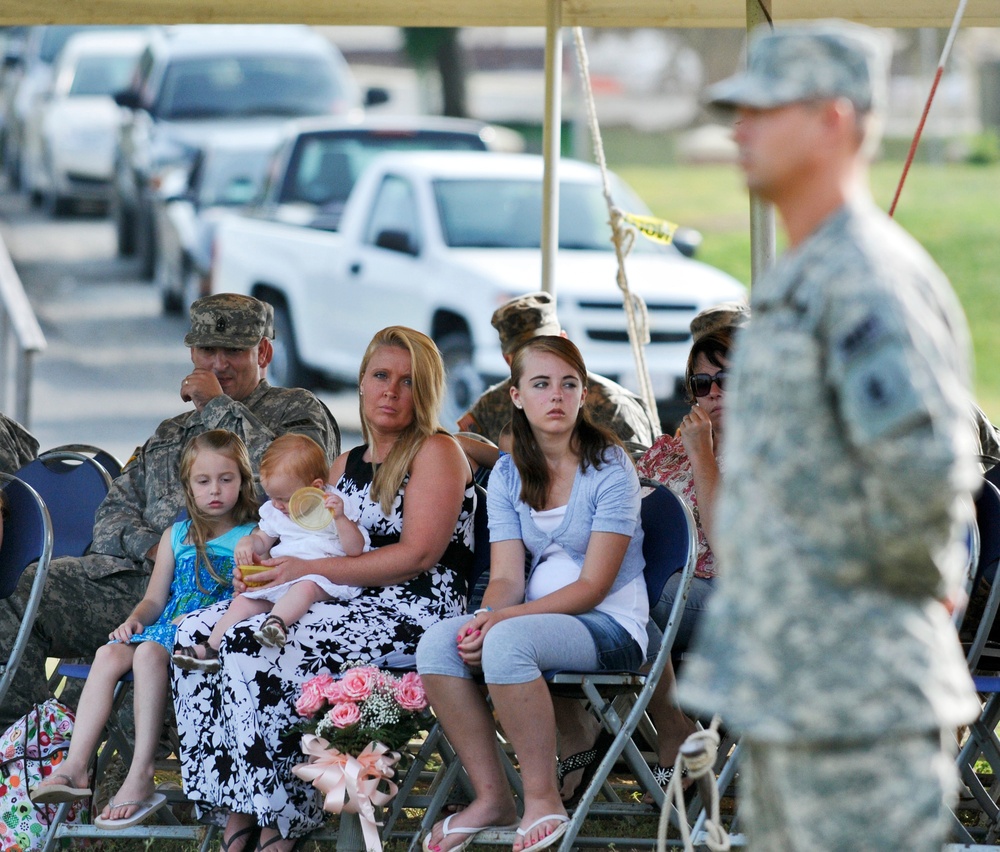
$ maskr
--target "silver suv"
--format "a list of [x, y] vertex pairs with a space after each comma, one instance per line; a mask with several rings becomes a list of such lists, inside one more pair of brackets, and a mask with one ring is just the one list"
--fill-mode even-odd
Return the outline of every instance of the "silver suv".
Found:
[[[139, 61], [132, 86], [114, 99], [130, 111], [122, 126], [117, 155], [111, 205], [116, 225], [118, 250], [121, 255], [139, 254], [142, 277], [152, 278], [155, 267], [155, 238], [152, 199], [167, 168], [190, 160], [212, 134], [223, 128], [236, 128], [248, 134], [270, 135], [290, 117], [345, 113], [361, 108], [362, 97], [342, 55], [327, 39], [305, 26], [241, 25], [186, 25], [157, 29]], [[384, 92], [372, 91], [365, 100], [374, 104], [385, 99]]]

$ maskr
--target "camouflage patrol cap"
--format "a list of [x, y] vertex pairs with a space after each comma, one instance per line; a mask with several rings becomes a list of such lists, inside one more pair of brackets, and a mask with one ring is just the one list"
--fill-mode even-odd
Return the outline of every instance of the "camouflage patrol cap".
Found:
[[846, 97], [861, 111], [883, 107], [887, 82], [888, 53], [886, 40], [873, 29], [846, 21], [830, 20], [771, 29], [765, 25], [757, 28], [752, 35], [748, 49], [748, 66], [746, 70], [710, 87], [707, 94], [709, 102], [724, 107], [742, 106], [765, 109], [816, 99]]
[[697, 340], [705, 335], [723, 328], [734, 328], [746, 325], [750, 318], [750, 309], [748, 303], [741, 301], [728, 301], [707, 308], [698, 313], [690, 322], [690, 329], [693, 340]]
[[561, 327], [556, 315], [554, 298], [550, 294], [543, 292], [535, 292], [511, 299], [494, 312], [491, 323], [498, 332], [503, 353], [508, 355], [532, 337], [544, 335], [560, 335]]
[[191, 331], [185, 336], [184, 343], [190, 347], [217, 347], [233, 349], [248, 349], [258, 344], [263, 337], [274, 339], [273, 308], [268, 304], [250, 296], [228, 293], [222, 293], [201, 298], [194, 302], [190, 307]]

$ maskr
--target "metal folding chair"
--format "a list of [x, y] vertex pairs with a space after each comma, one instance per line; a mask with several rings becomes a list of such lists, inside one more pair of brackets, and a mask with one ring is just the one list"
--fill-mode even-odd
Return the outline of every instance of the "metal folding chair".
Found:
[[23, 654], [40, 605], [53, 548], [53, 530], [49, 513], [43, 500], [36, 490], [16, 476], [0, 473], [7, 516], [4, 523], [2, 544], [0, 548], [0, 599], [11, 597], [25, 569], [33, 563], [38, 563], [23, 617], [8, 658], [0, 666], [0, 703], [5, 699]]
[[[651, 816], [655, 811], [638, 801], [642, 791], [648, 790], [661, 805], [663, 793], [633, 738], [668, 659], [679, 628], [696, 562], [696, 526], [691, 510], [681, 498], [660, 484], [649, 481], [643, 483], [650, 489], [642, 502], [641, 514], [644, 538], [645, 575], [650, 603], [657, 601], [668, 578], [677, 571], [685, 572], [652, 667], [647, 672], [547, 672], [546, 677], [554, 695], [587, 701], [592, 712], [614, 738], [572, 814], [568, 828], [559, 845], [560, 850], [569, 850], [581, 844], [607, 846], [613, 844], [632, 845], [632, 838], [581, 836], [581, 827], [589, 817], [620, 818], [627, 815]], [[420, 836], [428, 831], [438, 818], [449, 791], [462, 781], [462, 766], [453, 756], [441, 774], [437, 793], [425, 813], [420, 831], [413, 839], [410, 849], [415, 849]], [[617, 795], [608, 778], [620, 758], [624, 760], [639, 783], [638, 796], [623, 798]], [[512, 832], [483, 832], [476, 836], [476, 843], [506, 845], [512, 841]], [[628, 695], [632, 705], [623, 719], [616, 707], [616, 699]], [[519, 778], [509, 764], [505, 766], [516, 794], [520, 795]], [[603, 790], [607, 801], [594, 801]], [[451, 750], [442, 734], [442, 747]]]
[[[1000, 745], [996, 732], [1000, 719], [1000, 623], [996, 617], [1000, 608], [1000, 583], [996, 582], [997, 567], [1000, 562], [1000, 491], [989, 480], [985, 480], [982, 492], [976, 502], [979, 545], [979, 557], [977, 569], [977, 591], [985, 584], [990, 588], [980, 614], [978, 606], [969, 608], [967, 618], [978, 619], [974, 625], [963, 625], [963, 638], [973, 636], [967, 647], [967, 659], [974, 683], [983, 703], [981, 715], [971, 726], [957, 756], [957, 766], [967, 792], [959, 803], [959, 810], [965, 811], [971, 805], [982, 811], [978, 826], [965, 825], [955, 813], [952, 824], [955, 839], [964, 844], [983, 842], [994, 845], [1000, 840], [1000, 779]], [[978, 773], [976, 767], [980, 760], [985, 760], [993, 771], [990, 775]]]
[[[663, 806], [664, 795], [645, 758], [634, 741], [634, 735], [645, 715], [647, 705], [671, 655], [695, 570], [697, 551], [696, 525], [690, 508], [681, 497], [658, 483], [644, 481], [650, 491], [642, 500], [641, 516], [644, 539], [645, 577], [651, 607], [657, 601], [668, 578], [679, 570], [683, 572], [682, 580], [653, 663], [648, 672], [595, 673], [591, 672], [557, 672], [548, 679], [554, 694], [588, 699], [590, 709], [614, 739], [599, 764], [586, 790], [574, 810], [559, 849], [570, 851], [574, 846], [587, 818], [604, 816], [620, 818], [624, 814], [648, 813], [648, 806], [636, 801], [630, 803], [619, 798], [607, 780], [619, 759], [624, 760], [642, 791], [651, 794], [657, 806]], [[617, 710], [615, 698], [623, 694], [631, 695], [631, 707], [623, 719]], [[627, 844], [628, 838], [588, 838], [590, 843], [601, 842]], [[603, 789], [607, 802], [595, 801]]]

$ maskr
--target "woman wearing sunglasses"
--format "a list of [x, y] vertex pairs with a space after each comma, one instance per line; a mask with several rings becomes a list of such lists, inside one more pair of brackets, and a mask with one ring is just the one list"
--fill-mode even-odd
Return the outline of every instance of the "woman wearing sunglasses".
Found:
[[[695, 574], [674, 647], [679, 653], [689, 645], [695, 627], [713, 589], [716, 566], [711, 548], [714, 498], [720, 475], [720, 463], [723, 441], [723, 414], [729, 355], [734, 327], [726, 326], [696, 336], [687, 362], [686, 384], [691, 410], [683, 417], [675, 434], [661, 436], [637, 463], [639, 475], [660, 482], [686, 499], [693, 511], [697, 526], [698, 552]], [[688, 735], [695, 730], [695, 724], [670, 700], [675, 681], [673, 667], [668, 663], [648, 709], [656, 728], [658, 761], [653, 770], [661, 786], [666, 788], [672, 776], [678, 749]], [[668, 580], [659, 601], [650, 613], [650, 624], [664, 629], [680, 585], [681, 571]]]

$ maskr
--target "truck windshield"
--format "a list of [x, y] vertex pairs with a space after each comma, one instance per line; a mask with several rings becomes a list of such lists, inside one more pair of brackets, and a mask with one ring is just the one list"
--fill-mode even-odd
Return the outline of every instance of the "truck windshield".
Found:
[[160, 117], [170, 120], [229, 117], [270, 116], [301, 116], [329, 114], [333, 105], [344, 98], [331, 65], [313, 57], [259, 56], [202, 58], [175, 62], [168, 68], [156, 110]]
[[[453, 248], [488, 248], [539, 249], [541, 237], [542, 185], [540, 181], [485, 179], [443, 179], [433, 182], [445, 244]], [[560, 186], [559, 222], [559, 249], [613, 251], [607, 207], [600, 185], [562, 182]], [[647, 214], [647, 208], [618, 181], [612, 195], [618, 205], [629, 212]], [[636, 239], [634, 250], [642, 252], [657, 251], [665, 249], [644, 239]]]

